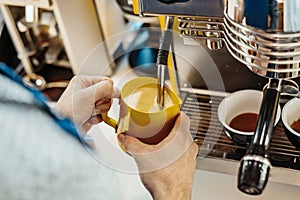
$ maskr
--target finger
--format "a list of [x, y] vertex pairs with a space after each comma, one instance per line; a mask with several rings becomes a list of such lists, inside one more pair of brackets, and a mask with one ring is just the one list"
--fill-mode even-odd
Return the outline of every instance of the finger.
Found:
[[[94, 112], [98, 114], [100, 113], [107, 112], [110, 108], [112, 104], [112, 99], [108, 98], [101, 98], [97, 100], [95, 104], [95, 110]], [[116, 98], [120, 96], [120, 92], [119, 89], [116, 88], [115, 87], [112, 95], [112, 98]]]
[[111, 101], [111, 98], [118, 98], [119, 98], [120, 94], [120, 90], [118, 88], [114, 88], [113, 91], [112, 95], [110, 99], [109, 96], [106, 96], [102, 98], [96, 100], [95, 105], [96, 106], [98, 106], [102, 104], [107, 103]]
[[103, 98], [98, 99], [95, 103], [95, 108], [99, 107], [103, 104], [111, 104], [112, 103], [112, 99], [108, 98], [109, 99]]
[[109, 101], [105, 102], [101, 104], [99, 104], [95, 106], [94, 113], [98, 114], [106, 112], [108, 112], [111, 106], [112, 102], [113, 101]]
[[95, 124], [102, 122], [103, 120], [100, 114], [95, 115], [91, 116], [87, 122], [90, 124], [94, 125]]
[[100, 101], [104, 102], [111, 99], [114, 90], [113, 86], [113, 82], [110, 80], [104, 80], [102, 81], [97, 83], [93, 85], [86, 88], [85, 91], [85, 96], [90, 97], [88, 98], [93, 98], [94, 103], [95, 103], [99, 100], [102, 100]]
[[109, 80], [105, 80], [100, 82], [94, 85], [96, 86], [93, 87], [97, 88], [95, 90], [95, 100], [97, 100], [101, 98], [104, 98], [106, 100], [110, 100], [112, 98], [114, 90], [113, 83], [111, 79]]
[[76, 75], [75, 78], [76, 81], [80, 82], [83, 87], [84, 85], [84, 88], [94, 85], [102, 81], [108, 80], [112, 81], [109, 77], [101, 76], [84, 75]]

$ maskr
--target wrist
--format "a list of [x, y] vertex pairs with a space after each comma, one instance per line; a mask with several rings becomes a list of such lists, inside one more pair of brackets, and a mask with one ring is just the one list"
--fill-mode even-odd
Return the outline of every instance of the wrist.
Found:
[[164, 200], [168, 199], [177, 200], [190, 200], [191, 198], [191, 194], [192, 186], [188, 184], [184, 184], [184, 185], [171, 186], [169, 187], [156, 189], [155, 191], [150, 192], [154, 200]]

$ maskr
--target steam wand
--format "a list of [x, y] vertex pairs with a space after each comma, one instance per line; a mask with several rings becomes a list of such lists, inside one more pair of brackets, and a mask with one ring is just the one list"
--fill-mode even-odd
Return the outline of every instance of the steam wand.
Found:
[[157, 68], [158, 66], [157, 73], [157, 81], [158, 89], [157, 102], [161, 110], [164, 108], [165, 98], [164, 100], [165, 84], [166, 70], [168, 67], [168, 58], [170, 46], [172, 42], [173, 35], [172, 34], [172, 30], [174, 18], [171, 16], [167, 16], [166, 19], [166, 24], [165, 29], [162, 34], [160, 41], [160, 44], [157, 59]]

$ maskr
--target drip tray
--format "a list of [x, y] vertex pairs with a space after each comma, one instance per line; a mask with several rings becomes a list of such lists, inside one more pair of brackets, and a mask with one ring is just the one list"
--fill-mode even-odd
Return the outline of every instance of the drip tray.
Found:
[[[183, 111], [191, 118], [191, 133], [195, 141], [199, 146], [200, 150], [198, 156], [197, 168], [209, 171], [217, 172], [234, 175], [237, 175], [240, 160], [246, 152], [247, 148], [248, 147], [235, 144], [225, 133], [221, 124], [218, 119], [217, 112], [218, 106], [221, 101], [228, 93], [217, 92], [204, 90], [184, 89], [181, 92], [181, 96], [184, 102], [181, 109]], [[279, 122], [275, 129], [269, 151], [270, 160], [273, 166], [271, 170], [270, 181], [295, 185], [300, 186], [300, 153], [290, 142], [286, 136], [281, 122]]]

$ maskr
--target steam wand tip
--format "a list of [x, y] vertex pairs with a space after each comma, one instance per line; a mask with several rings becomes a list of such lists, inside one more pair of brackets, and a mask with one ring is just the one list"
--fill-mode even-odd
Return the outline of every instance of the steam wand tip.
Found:
[[163, 109], [165, 104], [165, 95], [164, 97], [165, 89], [165, 71], [167, 67], [168, 66], [162, 65], [158, 65], [158, 75], [157, 79], [158, 83], [157, 82], [158, 91], [157, 100], [157, 104], [158, 104], [160, 109]]

